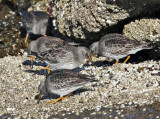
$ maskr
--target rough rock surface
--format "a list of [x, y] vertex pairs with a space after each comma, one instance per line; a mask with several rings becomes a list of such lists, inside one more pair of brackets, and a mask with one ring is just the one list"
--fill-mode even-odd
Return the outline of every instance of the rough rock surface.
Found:
[[[104, 67], [98, 67], [94, 66], [84, 67], [85, 70], [82, 70], [81, 73], [85, 74], [94, 75], [96, 80], [100, 81], [96, 83], [92, 83], [92, 86], [88, 86], [84, 88], [89, 90], [82, 91], [78, 91], [68, 98], [55, 104], [51, 105], [46, 104], [45, 101], [48, 101], [48, 99], [41, 100], [39, 105], [34, 97], [38, 94], [37, 88], [41, 81], [45, 80], [45, 76], [40, 73], [40, 71], [36, 71], [38, 66], [35, 66], [31, 71], [30, 66], [26, 65], [29, 59], [25, 52], [23, 56], [8, 56], [0, 59], [0, 95], [0, 116], [6, 114], [10, 114], [16, 117], [31, 118], [47, 118], [51, 115], [58, 115], [63, 118], [66, 115], [73, 115], [71, 114], [80, 115], [85, 110], [94, 110], [86, 116], [93, 116], [103, 107], [107, 109], [102, 111], [102, 115], [112, 112], [112, 108], [119, 109], [117, 112], [120, 117], [125, 117], [125, 114], [123, 112], [127, 104], [130, 108], [134, 105], [140, 105], [151, 104], [155, 101], [160, 101], [160, 61], [145, 61], [138, 64], [133, 64], [129, 63], [125, 64], [119, 63], [108, 68], [109, 69], [104, 69]], [[120, 107], [114, 106], [116, 103]], [[147, 67], [145, 68], [139, 68], [137, 67]], [[111, 108], [109, 111], [108, 108]], [[157, 115], [158, 117], [159, 110]], [[112, 118], [114, 115], [111, 115]]]
[[135, 21], [128, 24], [124, 26], [124, 28], [123, 33], [128, 37], [132, 39], [138, 40], [139, 41], [143, 43], [145, 43], [149, 41], [150, 43], [151, 41], [151, 46], [152, 44], [154, 48], [153, 50], [148, 52], [148, 55], [150, 55], [150, 57], [155, 58], [153, 59], [160, 58], [160, 19], [142, 19], [140, 20], [135, 20]]
[[[5, 11], [5, 8], [4, 11], [0, 11], [0, 41], [0, 58], [1, 58], [8, 55], [17, 55], [22, 54], [21, 49], [22, 49], [26, 48], [24, 40], [24, 38], [21, 38], [21, 33], [19, 29], [22, 25], [21, 21], [20, 23], [20, 18], [15, 15], [15, 12], [9, 11]], [[3, 10], [3, 7], [2, 8]]]
[[67, 0], [61, 0], [53, 3], [53, 15], [55, 19], [55, 26], [62, 34], [76, 38], [84, 39], [89, 40], [94, 40], [104, 35], [106, 32], [99, 35], [95, 34], [101, 30], [106, 29], [110, 26], [112, 26], [125, 19], [143, 14], [146, 14], [151, 13], [159, 9], [160, 4], [160, 0], [108, 0], [87, 0], [81, 1], [77, 0], [73, 1]]
[[17, 11], [20, 12], [21, 10], [25, 10], [31, 6], [32, 5], [39, 1], [40, 1], [42, 0], [0, 0], [1, 1], [2, 1], [2, 3], [9, 6], [13, 11]]
[[[109, 32], [112, 27], [121, 21], [125, 20], [125, 19], [133, 17], [147, 14], [152, 13], [160, 9], [159, 7], [160, 5], [160, 1], [158, 0], [147, 0], [149, 1], [143, 0], [139, 1], [139, 0], [94, 0], [86, 0], [82, 1], [76, 0], [75, 1], [65, 0], [55, 1], [51, 0], [47, 0], [46, 4], [45, 5], [43, 1], [38, 2], [30, 7], [28, 11], [33, 10], [35, 11], [40, 10], [48, 11], [47, 12], [54, 17], [53, 24], [55, 28], [55, 30], [57, 30], [62, 34], [73, 38], [86, 40], [87, 41], [92, 41], [98, 40], [104, 35]], [[101, 31], [103, 32], [98, 32]]]

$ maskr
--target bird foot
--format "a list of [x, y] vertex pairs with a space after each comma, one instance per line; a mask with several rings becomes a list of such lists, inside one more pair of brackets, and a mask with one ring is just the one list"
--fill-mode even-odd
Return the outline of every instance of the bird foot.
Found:
[[47, 69], [48, 71], [48, 75], [50, 73], [50, 69], [48, 64], [46, 67], [42, 68], [43, 67], [38, 67], [38, 69]]
[[43, 96], [42, 94], [39, 94], [38, 99], [38, 103], [37, 101], [38, 105], [40, 101]]
[[[112, 64], [114, 65], [118, 63], [120, 61], [118, 60], [117, 59], [116, 63]], [[104, 67], [104, 68], [108, 69], [110, 67], [108, 66]]]
[[54, 104], [63, 98], [63, 96], [53, 101], [49, 101], [45, 103], [49, 104]]
[[45, 103], [49, 104], [54, 104], [60, 100], [63, 100], [69, 97], [73, 92], [71, 92], [71, 93], [64, 97], [63, 96], [53, 101], [49, 101]]

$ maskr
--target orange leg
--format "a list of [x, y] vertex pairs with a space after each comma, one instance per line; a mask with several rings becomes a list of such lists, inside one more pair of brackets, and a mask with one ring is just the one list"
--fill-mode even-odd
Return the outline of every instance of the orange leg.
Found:
[[126, 60], [122, 63], [125, 63], [129, 60], [130, 56], [127, 56]]
[[27, 42], [29, 34], [27, 32], [26, 36], [25, 41], [26, 46], [28, 46], [28, 42]]
[[63, 100], [69, 97], [73, 92], [71, 92], [71, 93], [66, 96], [67, 97], [62, 97], [62, 101]]
[[72, 92], [65, 97], [62, 96], [54, 101], [53, 101], [45, 102], [49, 104], [54, 104], [60, 100], [63, 100], [69, 97], [73, 92]]
[[118, 59], [115, 64], [116, 64], [120, 61]]
[[[115, 62], [116, 65], [119, 61], [120, 60], [116, 60], [116, 64]], [[107, 66], [105, 67], [103, 68], [110, 68]]]
[[49, 65], [47, 65], [47, 66], [43, 68], [39, 67], [37, 68], [40, 69], [47, 69], [48, 71], [48, 75], [50, 72]]
[[33, 68], [33, 64], [34, 56], [29, 57], [31, 58], [31, 68]]
[[49, 101], [45, 103], [49, 104], [54, 104], [63, 98], [63, 96], [53, 101]]
[[43, 96], [42, 94], [39, 94], [38, 101], [37, 103], [39, 104], [40, 101]]

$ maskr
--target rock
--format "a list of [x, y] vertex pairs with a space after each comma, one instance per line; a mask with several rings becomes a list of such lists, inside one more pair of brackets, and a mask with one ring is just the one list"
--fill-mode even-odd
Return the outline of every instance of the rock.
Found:
[[149, 41], [150, 41], [151, 45], [154, 47], [153, 50], [149, 50], [146, 52], [153, 60], [153, 58], [155, 59], [160, 58], [160, 19], [142, 19], [140, 20], [135, 20], [135, 21], [128, 24], [124, 26], [124, 28], [123, 33], [128, 37], [132, 39], [138, 40], [139, 41], [143, 43], [145, 43]]
[[[71, 1], [67, 0], [63, 1], [61, 0], [59, 1], [55, 1], [53, 6], [52, 4], [51, 8], [52, 6], [52, 13], [54, 17], [55, 28], [59, 30], [60, 33], [67, 36], [79, 39], [86, 39], [87, 41], [92, 40], [99, 40], [103, 35], [107, 33], [108, 28], [110, 28], [110, 26], [116, 25], [118, 22], [126, 19], [144, 14], [152, 13], [159, 9], [160, 1], [158, 0], [147, 0], [149, 1], [144, 0], [138, 1], [140, 0], [108, 0], [110, 1], [102, 0], [96, 0], [88, 1], [90, 0], [78, 1]], [[101, 32], [100, 33], [97, 34], [97, 32]], [[103, 30], [102, 32], [99, 31]]]
[[[21, 56], [7, 56], [3, 58], [0, 58], [0, 95], [0, 118], [3, 119], [8, 117], [16, 116], [13, 118], [31, 118], [31, 117], [36, 119], [47, 118], [52, 115], [52, 118], [48, 118], [51, 119], [55, 118], [56, 114], [60, 118], [66, 118], [61, 115], [65, 114], [67, 119], [73, 117], [71, 116], [77, 114], [76, 118], [82, 118], [84, 114], [92, 118], [97, 117], [100, 113], [100, 119], [102, 116], [101, 111], [107, 112], [106, 113], [103, 118], [109, 117], [109, 115], [115, 116], [126, 115], [123, 117], [128, 117], [129, 111], [126, 112], [120, 110], [129, 108], [132, 109], [131, 114], [133, 118], [134, 114], [136, 117], [138, 114], [143, 115], [150, 113], [148, 112], [153, 112], [155, 116], [158, 116], [160, 111], [160, 103], [152, 104], [155, 101], [160, 101], [160, 71], [159, 67], [160, 61], [146, 61], [136, 64], [127, 63], [127, 64], [118, 63], [107, 69], [101, 67], [91, 66], [84, 66], [84, 70], [79, 73], [90, 75], [95, 75], [95, 80], [98, 80], [98, 82], [90, 83], [92, 84], [74, 92], [71, 96], [64, 100], [50, 105], [46, 104], [47, 101], [51, 101], [55, 100], [57, 96], [50, 97], [44, 96], [44, 100], [41, 100], [39, 104], [37, 104], [36, 97], [38, 93], [38, 86], [40, 82], [45, 80], [45, 75], [47, 75], [47, 71], [45, 74], [42, 70], [38, 70], [38, 61], [34, 62], [35, 64], [33, 68], [34, 69], [30, 69], [30, 60], [26, 52]], [[144, 112], [139, 113], [138, 109], [143, 105], [147, 105], [152, 103], [151, 107]], [[121, 111], [121, 115], [114, 112], [115, 108], [117, 111]], [[133, 111], [135, 102], [138, 107]], [[94, 117], [89, 114], [95, 113]]]
[[9, 6], [13, 11], [17, 11], [20, 12], [21, 10], [25, 10], [31, 6], [31, 5], [35, 4], [35, 2], [39, 1], [43, 1], [41, 0], [0, 0], [0, 3], [2, 1], [2, 3]]
[[45, 1], [47, 0], [38, 0], [38, 2], [36, 2], [29, 7], [28, 10], [29, 11], [40, 11], [47, 12], [48, 8], [49, 9], [48, 5], [49, 6], [47, 2]]
[[26, 47], [24, 41], [25, 40], [21, 38], [19, 29], [21, 25], [20, 20], [20, 18], [15, 15], [15, 12], [9, 11], [7, 12], [2, 12], [5, 17], [1, 16], [0, 17], [0, 32], [1, 30], [0, 35], [0, 58], [1, 58], [8, 55], [18, 55], [23, 53], [24, 52], [20, 49], [24, 49]]

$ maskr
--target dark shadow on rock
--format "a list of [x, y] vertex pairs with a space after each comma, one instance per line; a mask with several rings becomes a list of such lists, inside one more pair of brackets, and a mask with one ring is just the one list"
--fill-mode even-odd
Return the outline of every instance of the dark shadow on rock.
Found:
[[[143, 18], [151, 18], [153, 19], [160, 18], [160, 13], [159, 15], [160, 11], [160, 7], [159, 10], [158, 10], [153, 13], [148, 13], [144, 14], [144, 13], [137, 15], [133, 17], [130, 17], [121, 21], [120, 20], [117, 24], [110, 26], [102, 28], [99, 32], [95, 33], [95, 32], [89, 34], [91, 35], [87, 36], [86, 35], [87, 39], [90, 39], [89, 36], [93, 37], [94, 35], [94, 39], [90, 40], [88, 40], [89, 45], [90, 44], [96, 41], [98, 41], [105, 35], [111, 33], [117, 33], [121, 34], [123, 33], [124, 25], [128, 24], [133, 21], [142, 19]], [[83, 31], [84, 29], [86, 33], [86, 31], [84, 28]], [[122, 0], [118, 1], [120, 2]], [[121, 7], [123, 6], [118, 6]], [[109, 4], [108, 2], [107, 4]]]
[[[41, 100], [50, 99], [56, 99], [60, 97], [59, 95], [44, 95], [41, 99]], [[38, 93], [35, 97], [36, 100], [38, 100], [39, 95]]]
[[20, 36], [21, 38], [25, 38], [27, 33], [27, 29], [26, 31], [25, 27], [20, 27], [19, 29], [21, 32]]
[[101, 67], [101, 66], [105, 67], [106, 66], [111, 66], [112, 62], [104, 61], [95, 61], [97, 62], [92, 62], [91, 66]]
[[[83, 92], [88, 91], [94, 91], [90, 89], [81, 88], [76, 90], [72, 93], [72, 95], [70, 96], [78, 95]], [[53, 94], [51, 95], [44, 95], [41, 99], [41, 100], [50, 99], [56, 99], [60, 97], [59, 95]], [[38, 100], [39, 95], [38, 93], [35, 97], [36, 100]], [[66, 96], [67, 96], [67, 95], [66, 94]], [[64, 97], [65, 97], [65, 96], [64, 95]]]
[[[150, 51], [151, 52], [155, 52], [151, 49], [149, 50], [144, 50], [140, 51], [135, 54], [131, 54], [130, 57], [130, 59], [125, 63], [128, 64], [126, 63], [136, 64], [146, 61], [153, 60], [153, 58], [150, 56], [149, 56], [148, 52]], [[100, 66], [106, 67], [110, 67], [117, 62], [116, 61], [116, 60], [111, 61], [113, 62], [105, 61], [100, 61], [92, 62], [91, 66], [102, 67]], [[120, 58], [119, 63], [123, 63], [127, 57], [125, 57], [121, 59]], [[158, 59], [154, 59], [155, 60], [159, 60], [160, 58]]]
[[2, 42], [0, 37], [0, 39], [0, 48], [4, 48], [5, 46], [4, 42], [3, 41]]
[[[47, 65], [48, 64], [37, 61], [33, 61], [33, 67], [34, 65], [37, 66], [41, 66], [46, 67]], [[31, 60], [27, 60], [22, 63], [24, 65], [30, 65], [31, 67]]]
[[43, 70], [25, 70], [25, 72], [29, 73], [33, 73], [39, 75], [45, 75], [45, 77], [48, 73], [46, 69], [41, 69]]
[[[146, 61], [154, 60], [157, 61], [155, 60], [159, 60], [157, 58], [155, 59], [148, 53], [150, 52], [154, 53], [155, 51], [151, 49], [149, 50], [144, 50], [140, 51], [135, 54], [129, 55], [131, 56], [129, 60], [128, 59], [127, 63], [139, 64], [138, 63]], [[124, 57], [123, 59], [125, 60]]]

